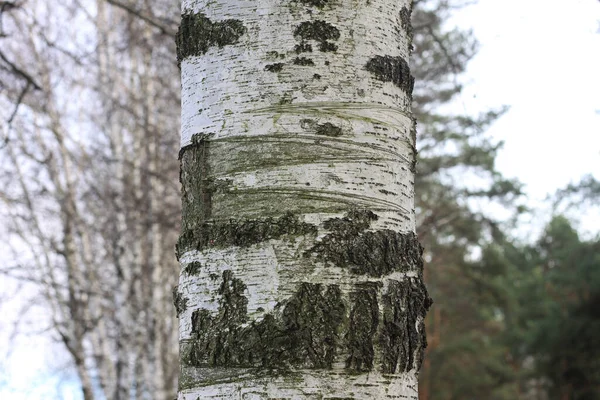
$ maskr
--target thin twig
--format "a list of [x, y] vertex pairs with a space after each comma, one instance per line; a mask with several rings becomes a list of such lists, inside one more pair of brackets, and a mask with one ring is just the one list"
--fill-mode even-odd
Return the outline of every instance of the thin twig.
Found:
[[162, 23], [157, 21], [151, 17], [145, 14], [141, 11], [136, 9], [129, 5], [116, 0], [105, 0], [110, 4], [123, 9], [128, 12], [136, 16], [145, 21], [152, 26], [159, 29], [161, 33], [166, 34], [170, 36], [175, 36], [176, 31], [170, 27], [165, 25]]

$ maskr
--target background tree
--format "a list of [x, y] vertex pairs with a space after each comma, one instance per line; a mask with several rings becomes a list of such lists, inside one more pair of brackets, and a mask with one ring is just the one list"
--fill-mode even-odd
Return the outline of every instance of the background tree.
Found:
[[[154, 3], [145, 20], [104, 1], [65, 2], [54, 4], [34, 0], [21, 3], [11, 14], [3, 14], [3, 51], [7, 73], [25, 70], [3, 88], [2, 101], [22, 105], [17, 109], [11, 106], [3, 117], [8, 122], [2, 149], [2, 201], [8, 206], [2, 216], [16, 255], [4, 272], [17, 279], [36, 283], [38, 292], [32, 296], [44, 299], [49, 310], [51, 332], [69, 353], [81, 382], [84, 399], [165, 398], [174, 393], [177, 373], [176, 324], [172, 312], [170, 287], [175, 284], [177, 267], [172, 253], [178, 224], [177, 165], [171, 154], [176, 150], [176, 133], [170, 136], [163, 134], [177, 125], [178, 80], [165, 78], [176, 76], [176, 64], [164, 54], [173, 54], [172, 30], [147, 23], [153, 17], [167, 28], [170, 23], [159, 16], [175, 14], [168, 2]], [[143, 16], [151, 8], [146, 4], [139, 11]], [[31, 83], [35, 82], [36, 90], [24, 91]]]
[[484, 211], [487, 204], [495, 203], [516, 211], [520, 192], [519, 183], [504, 179], [495, 167], [494, 162], [501, 145], [485, 134], [486, 128], [505, 112], [505, 108], [489, 111], [476, 116], [441, 113], [443, 106], [460, 99], [461, 79], [469, 60], [476, 54], [477, 44], [471, 32], [449, 27], [447, 23], [452, 13], [470, 2], [425, 0], [416, 2], [412, 20], [414, 33], [412, 63], [416, 83], [413, 98], [413, 108], [418, 122], [417, 131], [419, 155], [415, 185], [418, 235], [425, 248], [425, 279], [435, 303], [427, 317], [428, 347], [423, 369], [420, 375], [420, 399], [495, 398], [497, 392], [504, 392], [503, 383], [510, 367], [504, 358], [503, 347], [493, 347], [491, 339], [501, 333], [481, 310], [496, 299], [483, 299], [479, 282], [474, 277], [478, 270], [472, 263], [474, 255], [489, 243], [504, 239], [498, 222]]
[[538, 303], [534, 314], [524, 306], [522, 312], [523, 325], [528, 317], [528, 326], [525, 342], [528, 355], [535, 359], [535, 376], [539, 382], [548, 387], [548, 399], [591, 399], [600, 397], [600, 340], [597, 334], [600, 328], [600, 316], [597, 305], [600, 298], [600, 240], [582, 241], [567, 219], [559, 216], [551, 221], [532, 252], [537, 257], [532, 257], [530, 264], [531, 272], [537, 279], [535, 287], [526, 287], [518, 294], [530, 297], [532, 292], [538, 298], [530, 299]]

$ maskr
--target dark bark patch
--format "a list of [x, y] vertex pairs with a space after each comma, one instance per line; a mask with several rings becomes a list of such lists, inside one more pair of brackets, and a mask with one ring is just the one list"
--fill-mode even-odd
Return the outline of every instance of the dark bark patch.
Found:
[[194, 338], [194, 345], [185, 355], [184, 362], [189, 365], [199, 365], [203, 364], [214, 365], [225, 365], [237, 362], [240, 343], [239, 339], [242, 324], [247, 320], [247, 306], [248, 302], [245, 296], [246, 285], [240, 280], [234, 277], [230, 270], [225, 270], [222, 276], [222, 281], [218, 292], [221, 296], [220, 305], [217, 315], [212, 316], [208, 310], [204, 309], [195, 310], [191, 315], [192, 331]]
[[182, 15], [181, 23], [178, 31], [176, 35], [177, 59], [178, 63], [188, 56], [198, 56], [206, 53], [210, 47], [216, 46], [221, 47], [237, 43], [241, 37], [246, 33], [247, 29], [240, 20], [230, 19], [218, 22], [213, 22], [202, 13], [194, 14], [189, 13]]
[[345, 313], [345, 307], [341, 299], [341, 292], [338, 286], [330, 285], [323, 291], [322, 286], [318, 284], [302, 283], [298, 291], [287, 303], [282, 314], [282, 319], [284, 331], [289, 334], [294, 347], [290, 352], [291, 365], [303, 365], [312, 368], [330, 368], [335, 358], [338, 336], [338, 331], [344, 319]]
[[343, 133], [342, 128], [339, 127], [329, 122], [322, 124], [318, 124], [315, 120], [309, 119], [302, 119], [300, 122], [301, 127], [306, 130], [311, 131], [318, 135], [334, 137], [340, 137]]
[[294, 0], [296, 1], [304, 4], [308, 6], [314, 6], [312, 7], [322, 8], [329, 3], [329, 0]]
[[377, 217], [373, 212], [364, 210], [350, 211], [344, 218], [334, 218], [325, 222], [324, 227], [331, 231], [322, 240], [305, 253], [305, 257], [315, 253], [317, 258], [342, 268], [348, 268], [352, 273], [377, 277], [381, 277], [396, 271], [402, 272], [413, 271], [421, 272], [423, 267], [422, 253], [423, 249], [414, 233], [410, 232], [405, 234], [387, 229], [376, 231], [366, 231]]
[[313, 368], [331, 368], [339, 343], [340, 329], [345, 317], [345, 306], [341, 299], [341, 292], [337, 286], [331, 284], [325, 288], [318, 284], [301, 283], [294, 295], [278, 307], [275, 312], [266, 314], [262, 320], [248, 322], [247, 309], [247, 299], [244, 294], [246, 286], [229, 271], [225, 271], [219, 293], [221, 297], [217, 314], [213, 316], [207, 309], [198, 309], [192, 313], [192, 341], [182, 342], [182, 361], [184, 365], [198, 367], [209, 366], [278, 368], [286, 369], [290, 367]]
[[297, 57], [293, 60], [293, 64], [297, 65], [306, 66], [314, 66], [315, 64], [313, 60], [305, 57]]
[[273, 64], [269, 64], [265, 66], [265, 70], [271, 72], [280, 72], [283, 68], [284, 64], [282, 63], [275, 63]]
[[181, 294], [178, 290], [178, 286], [175, 286], [172, 291], [173, 297], [173, 301], [176, 311], [176, 316], [179, 317], [179, 315], [187, 310], [187, 307], [188, 299]]
[[295, 45], [294, 50], [297, 54], [299, 54], [303, 52], [311, 52], [313, 51], [312, 46], [310, 43], [302, 42], [299, 44]]
[[[382, 326], [379, 339], [382, 357], [381, 366], [382, 372], [391, 374], [405, 372], [414, 369], [418, 371], [422, 362], [424, 351], [427, 345], [425, 334], [424, 318], [432, 303], [421, 278], [408, 278], [403, 281], [390, 280], [387, 292], [382, 296], [383, 310]], [[420, 322], [417, 330], [417, 322], [420, 318]]]
[[222, 189], [217, 187], [212, 177], [208, 160], [210, 152], [210, 141], [208, 135], [193, 135], [191, 144], [180, 151], [180, 181], [182, 188], [182, 233], [178, 240], [176, 247], [178, 256], [185, 250], [189, 248], [190, 244], [194, 241], [194, 234], [204, 222], [211, 218], [212, 210], [212, 195], [215, 190]]
[[202, 263], [195, 261], [194, 261], [190, 263], [184, 268], [184, 273], [187, 275], [197, 275], [200, 271], [202, 267]]
[[314, 225], [302, 222], [294, 214], [288, 213], [279, 218], [275, 218], [236, 220], [231, 220], [227, 222], [204, 222], [192, 229], [183, 231], [177, 246], [177, 254], [181, 255], [184, 251], [195, 249], [200, 251], [209, 248], [223, 248], [231, 246], [245, 247], [272, 239], [277, 239], [287, 236], [316, 235], [318, 229]]
[[307, 40], [313, 40], [319, 43], [319, 50], [323, 52], [337, 51], [337, 46], [329, 41], [337, 41], [340, 36], [339, 30], [334, 26], [322, 20], [316, 20], [314, 21], [306, 21], [301, 23], [294, 31], [294, 36], [301, 41], [300, 46], [303, 46]]
[[350, 294], [352, 306], [349, 319], [349, 326], [346, 338], [349, 356], [346, 360], [346, 368], [358, 372], [369, 371], [373, 369], [374, 353], [374, 340], [379, 323], [379, 309], [377, 297], [378, 290], [381, 284], [373, 282], [368, 282], [357, 285], [356, 290]]
[[412, 40], [413, 34], [412, 26], [411, 21], [411, 10], [410, 10], [405, 6], [403, 6], [400, 11], [399, 14], [400, 23], [401, 27], [408, 35], [410, 40]]
[[337, 137], [342, 135], [342, 129], [339, 127], [331, 123], [327, 122], [327, 123], [317, 125], [315, 132], [318, 135]]
[[402, 90], [408, 95], [412, 95], [414, 84], [414, 77], [411, 76], [408, 63], [401, 56], [394, 56], [396, 57], [385, 55], [387, 56], [376, 56], [370, 59], [365, 66], [366, 70], [372, 73], [376, 79], [385, 82], [391, 82]]
[[272, 59], [283, 59], [285, 58], [285, 54], [283, 53], [279, 53], [276, 51], [268, 51], [266, 54], [267, 58]]

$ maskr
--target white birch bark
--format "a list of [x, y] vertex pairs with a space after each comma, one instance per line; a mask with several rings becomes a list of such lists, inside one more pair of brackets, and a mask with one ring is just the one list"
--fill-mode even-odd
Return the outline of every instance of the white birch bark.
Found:
[[412, 82], [407, 63], [410, 45], [410, 1], [299, 0], [295, 1], [182, 0], [183, 19], [177, 41], [182, 77], [181, 177], [183, 188], [183, 220], [178, 252], [182, 270], [175, 300], [180, 320], [181, 369], [179, 399], [417, 399], [417, 374], [425, 344], [423, 318], [430, 301], [422, 282], [421, 249], [415, 237], [414, 188], [415, 136], [410, 107]]

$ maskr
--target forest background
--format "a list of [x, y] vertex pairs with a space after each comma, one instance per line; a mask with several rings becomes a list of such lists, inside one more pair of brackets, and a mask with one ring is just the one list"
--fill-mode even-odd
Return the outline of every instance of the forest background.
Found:
[[[413, 15], [414, 50], [411, 62], [416, 81], [413, 107], [418, 122], [419, 158], [416, 187], [418, 235], [425, 248], [426, 280], [435, 303], [426, 319], [429, 345], [420, 380], [420, 399], [595, 399], [600, 397], [600, 240], [598, 167], [600, 159], [599, 37], [600, 2], [510, 1], [415, 0]], [[173, 38], [180, 14], [177, 3], [169, 0], [70, 0], [66, 1], [18, 0], [0, 2], [0, 200], [1, 264], [0, 397], [11, 399], [81, 399], [84, 387], [91, 399], [164, 399], [176, 393], [177, 359], [177, 322], [171, 296], [180, 270], [174, 256], [180, 213], [178, 175], [179, 79]]]

